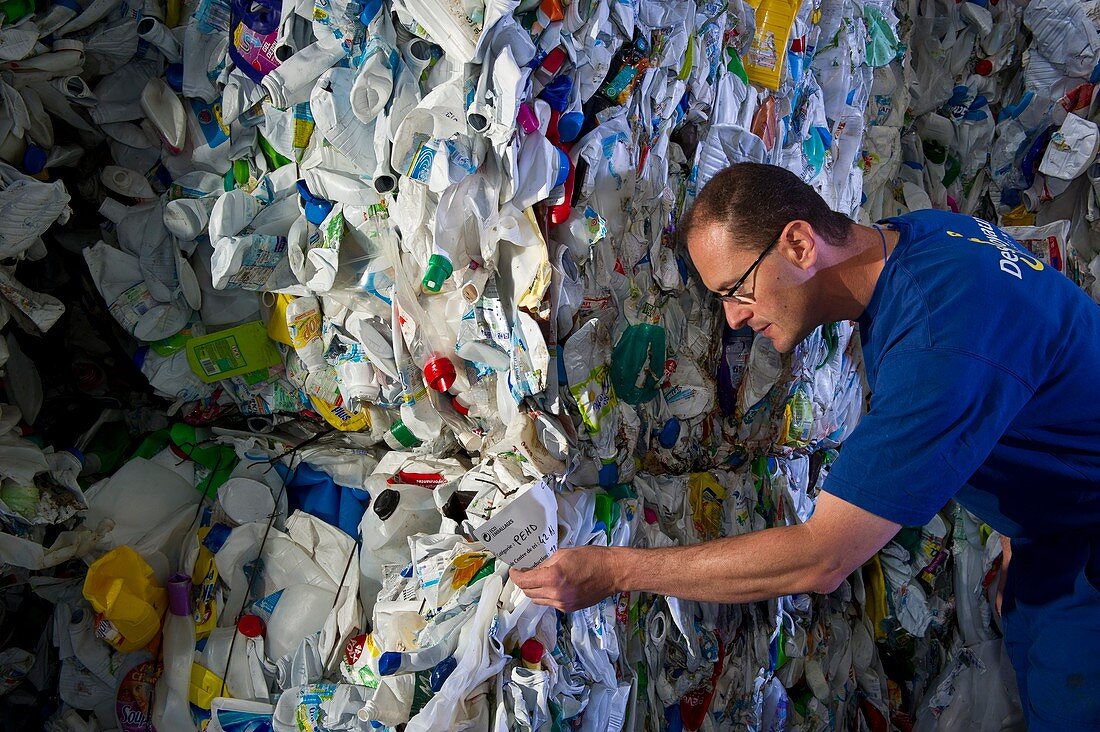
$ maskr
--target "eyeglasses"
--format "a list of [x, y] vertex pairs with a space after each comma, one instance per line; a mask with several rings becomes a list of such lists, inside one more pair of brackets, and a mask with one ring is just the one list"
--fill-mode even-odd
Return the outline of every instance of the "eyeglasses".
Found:
[[744, 273], [726, 293], [718, 295], [718, 299], [724, 302], [733, 302], [741, 304], [751, 305], [755, 303], [755, 298], [752, 292], [745, 294], [735, 294], [738, 290], [754, 272], [767, 255], [778, 243], [782, 236], [782, 230], [761, 253]]

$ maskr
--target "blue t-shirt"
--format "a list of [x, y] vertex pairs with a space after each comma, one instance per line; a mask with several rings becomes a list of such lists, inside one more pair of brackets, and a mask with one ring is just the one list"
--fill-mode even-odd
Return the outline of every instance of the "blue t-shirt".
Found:
[[953, 497], [1000, 532], [1013, 537], [1036, 537], [1066, 531], [1100, 532], [1100, 307], [1062, 274], [1042, 264], [1002, 231], [982, 220], [928, 209], [886, 221], [901, 234], [859, 322], [871, 399], [869, 411], [845, 443], [824, 487], [826, 491], [877, 515], [904, 525], [923, 525]]

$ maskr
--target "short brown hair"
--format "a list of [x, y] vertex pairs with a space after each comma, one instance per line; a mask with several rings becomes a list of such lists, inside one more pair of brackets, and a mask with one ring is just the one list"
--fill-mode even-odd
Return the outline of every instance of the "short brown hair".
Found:
[[817, 192], [792, 172], [777, 166], [755, 163], [737, 163], [726, 168], [712, 177], [700, 192], [691, 208], [678, 225], [680, 240], [685, 246], [690, 232], [701, 225], [718, 224], [728, 230], [737, 248], [761, 251], [790, 221], [805, 220], [832, 245], [842, 247], [850, 233], [852, 222], [847, 216], [832, 210]]

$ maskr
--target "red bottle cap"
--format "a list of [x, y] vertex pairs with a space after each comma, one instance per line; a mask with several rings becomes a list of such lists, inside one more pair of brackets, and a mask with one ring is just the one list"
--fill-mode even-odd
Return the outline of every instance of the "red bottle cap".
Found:
[[460, 402], [458, 399], [453, 399], [451, 403], [456, 412], [463, 416], [469, 416], [469, 407]]
[[974, 72], [982, 76], [989, 76], [993, 71], [993, 63], [988, 59], [982, 59], [977, 61], [974, 68]]
[[424, 367], [424, 377], [429, 387], [439, 392], [446, 392], [454, 383], [456, 379], [456, 373], [453, 363], [447, 357], [436, 356], [429, 359]]
[[520, 651], [522, 660], [530, 664], [536, 664], [540, 663], [545, 651], [544, 647], [536, 638], [530, 638], [522, 644]]
[[560, 45], [549, 52], [543, 61], [541, 67], [551, 74], [556, 74], [563, 64], [566, 59], [566, 52]]
[[243, 635], [249, 638], [253, 638], [260, 637], [265, 631], [263, 620], [256, 615], [246, 614], [240, 618], [237, 624], [237, 630]]

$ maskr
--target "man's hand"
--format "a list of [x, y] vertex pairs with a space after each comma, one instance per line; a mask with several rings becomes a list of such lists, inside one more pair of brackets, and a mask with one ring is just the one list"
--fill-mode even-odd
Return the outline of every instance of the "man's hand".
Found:
[[529, 570], [510, 569], [510, 577], [536, 604], [552, 606], [564, 612], [570, 612], [592, 606], [615, 593], [613, 550], [606, 547], [562, 548], [539, 566]]

